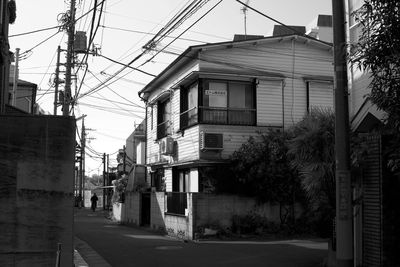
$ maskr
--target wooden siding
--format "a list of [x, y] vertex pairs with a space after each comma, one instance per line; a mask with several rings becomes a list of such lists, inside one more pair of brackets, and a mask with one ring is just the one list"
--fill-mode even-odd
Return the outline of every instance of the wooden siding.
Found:
[[331, 83], [313, 82], [309, 82], [309, 102], [310, 108], [314, 107], [321, 108], [330, 108], [333, 112], [334, 106], [334, 97], [333, 84]]
[[254, 73], [256, 71], [278, 73], [282, 74], [286, 76], [291, 76], [293, 71], [293, 65], [295, 70], [295, 76], [300, 77], [306, 75], [313, 75], [332, 76], [333, 72], [332, 60], [332, 53], [327, 47], [323, 49], [310, 44], [303, 43], [303, 41], [284, 40], [280, 42], [260, 43], [256, 43], [252, 46], [227, 48], [225, 49], [204, 49], [201, 53], [200, 70], [224, 70], [233, 71], [233, 70], [250, 73]]
[[368, 76], [368, 74], [359, 75], [359, 72], [355, 79], [352, 80], [351, 90], [350, 95], [351, 102], [350, 109], [350, 116], [354, 116], [360, 108], [366, 99], [366, 95], [370, 92], [369, 85], [371, 81], [371, 80]]
[[[293, 39], [266, 43], [256, 43], [242, 47], [230, 47], [205, 48], [200, 53], [201, 60], [197, 63], [192, 63], [174, 75], [172, 75], [161, 84], [158, 90], [154, 90], [150, 96], [149, 100], [154, 102], [164, 90], [174, 89], [170, 96], [172, 101], [172, 136], [176, 142], [176, 152], [174, 156], [163, 157], [163, 159], [171, 163], [175, 163], [200, 159], [199, 142], [199, 136], [201, 130], [224, 134], [224, 148], [220, 154], [221, 158], [226, 158], [248, 140], [249, 136], [257, 136], [256, 131], [269, 126], [278, 127], [289, 127], [303, 118], [307, 110], [306, 86], [305, 77], [310, 76], [333, 76], [332, 59], [332, 51], [327, 47], [313, 45]], [[201, 125], [191, 127], [180, 133], [180, 89], [171, 87], [193, 70], [223, 73], [234, 73], [252, 75], [259, 79], [256, 92], [257, 118], [257, 126]], [[155, 163], [161, 160], [158, 143], [156, 142], [157, 106], [153, 105], [154, 114], [153, 119], [153, 130], [150, 126], [151, 121], [148, 121], [147, 150], [148, 163]], [[315, 102], [321, 102], [326, 101], [324, 96], [315, 95]], [[266, 77], [275, 76], [270, 73], [282, 76], [282, 80], [275, 80]], [[282, 92], [284, 100], [284, 106], [282, 106]], [[148, 120], [152, 119], [148, 115]]]
[[164, 169], [164, 173], [166, 188], [166, 192], [172, 192], [172, 179], [173, 175], [172, 172], [172, 168], [166, 168]]
[[366, 143], [368, 146], [369, 150], [365, 160], [365, 166], [363, 178], [363, 193], [364, 197], [363, 202], [363, 227], [362, 231], [363, 247], [363, 266], [368, 267], [377, 267], [382, 266], [382, 249], [383, 245], [382, 238], [382, 210], [381, 203], [382, 183], [381, 179], [382, 175], [381, 170], [381, 160], [380, 156], [381, 152], [380, 146], [380, 137], [371, 135], [367, 138]]
[[306, 105], [306, 82], [302, 79], [295, 79], [289, 78], [285, 80], [284, 95], [284, 127], [288, 128], [292, 126], [303, 118], [306, 113], [307, 108]]
[[[220, 159], [228, 159], [231, 154], [239, 148], [240, 148], [243, 143], [247, 142], [250, 137], [251, 136], [255, 137], [259, 136], [258, 131], [266, 131], [268, 127], [262, 127], [240, 126], [218, 125], [217, 127], [214, 125], [201, 125], [199, 130], [209, 133], [223, 133], [223, 149], [220, 153]], [[202, 153], [202, 158], [209, 156], [208, 154]]]
[[281, 126], [283, 122], [282, 97], [282, 81], [264, 80], [260, 79], [256, 89], [257, 113], [257, 126]]
[[176, 162], [182, 162], [192, 160], [198, 160], [199, 158], [199, 126], [197, 125], [190, 128], [186, 129], [182, 135], [176, 138], [177, 144], [177, 151], [174, 158]]

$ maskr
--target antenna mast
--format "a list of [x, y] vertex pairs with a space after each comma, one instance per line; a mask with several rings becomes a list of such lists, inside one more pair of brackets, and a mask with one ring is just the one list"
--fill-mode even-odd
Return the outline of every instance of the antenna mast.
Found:
[[245, 38], [248, 39], [246, 38], [247, 34], [247, 5], [249, 4], [249, 0], [247, 0], [245, 4], [241, 9], [242, 13], [243, 11], [244, 19], [244, 28]]

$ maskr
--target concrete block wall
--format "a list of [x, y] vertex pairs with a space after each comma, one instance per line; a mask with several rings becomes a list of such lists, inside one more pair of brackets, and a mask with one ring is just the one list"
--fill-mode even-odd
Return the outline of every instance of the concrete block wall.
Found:
[[245, 215], [250, 212], [254, 212], [266, 218], [272, 222], [279, 222], [279, 206], [267, 204], [261, 205], [257, 205], [255, 199], [236, 196], [234, 195], [218, 195], [199, 193], [195, 195], [195, 225], [194, 227], [206, 225], [217, 225], [223, 227], [231, 227], [232, 223], [232, 215]]
[[165, 209], [165, 193], [163, 192], [153, 192], [151, 195], [151, 216], [150, 220], [151, 228], [155, 230], [164, 231], [166, 230], [165, 222], [165, 213], [164, 215]]
[[122, 209], [121, 220], [122, 223], [128, 224], [132, 224], [138, 226], [140, 225], [140, 209], [141, 211], [140, 203], [141, 205], [140, 197], [140, 193], [138, 192], [126, 192], [125, 197], [125, 202]]

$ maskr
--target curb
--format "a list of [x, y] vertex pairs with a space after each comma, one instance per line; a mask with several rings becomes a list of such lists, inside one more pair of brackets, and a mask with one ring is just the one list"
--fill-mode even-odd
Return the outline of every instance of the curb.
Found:
[[75, 249], [74, 258], [74, 265], [77, 267], [87, 267], [91, 266], [96, 267], [113, 267], [103, 258], [85, 242], [76, 237], [74, 237], [74, 245]]

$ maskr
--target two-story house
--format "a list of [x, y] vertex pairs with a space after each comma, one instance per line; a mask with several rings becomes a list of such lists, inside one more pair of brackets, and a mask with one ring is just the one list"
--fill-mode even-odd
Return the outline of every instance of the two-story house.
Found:
[[192, 46], [185, 51], [163, 71], [138, 93], [146, 104], [146, 162], [152, 187], [159, 191], [164, 184], [167, 192], [201, 192], [203, 188], [202, 179], [203, 174], [202, 169], [208, 167], [217, 167], [226, 162], [230, 155], [252, 136], [257, 136], [259, 132], [271, 127], [284, 130], [300, 120], [314, 106], [333, 107], [333, 81], [332, 48], [331, 44], [306, 36], [293, 35], [277, 36]]

